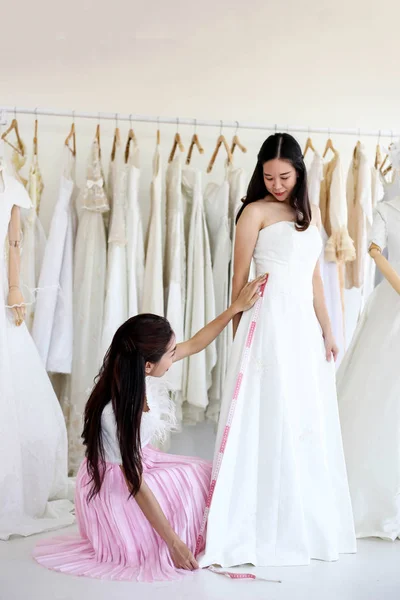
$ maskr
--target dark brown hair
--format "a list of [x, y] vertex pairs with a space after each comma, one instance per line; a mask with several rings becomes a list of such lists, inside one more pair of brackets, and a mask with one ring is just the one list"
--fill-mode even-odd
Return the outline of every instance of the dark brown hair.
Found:
[[140, 488], [142, 471], [140, 428], [146, 393], [145, 384], [145, 368], [146, 362], [157, 364], [166, 352], [173, 335], [169, 322], [164, 318], [150, 314], [141, 314], [126, 321], [117, 331], [108, 350], [85, 409], [84, 426], [82, 437], [86, 448], [87, 469], [91, 478], [92, 486], [88, 496], [88, 502], [100, 491], [104, 477], [105, 465], [104, 449], [102, 439], [101, 417], [105, 407], [111, 400], [115, 416], [120, 450], [125, 476], [131, 487], [131, 495], [135, 495]]
[[246, 196], [243, 200], [243, 205], [239, 211], [235, 221], [237, 223], [243, 211], [249, 204], [265, 198], [267, 191], [264, 179], [263, 167], [266, 162], [275, 159], [280, 159], [288, 162], [295, 168], [297, 175], [297, 182], [289, 201], [296, 214], [296, 226], [299, 231], [304, 231], [310, 226], [312, 216], [307, 184], [307, 174], [302, 152], [300, 146], [294, 137], [286, 133], [277, 133], [267, 138], [260, 149], [257, 159], [257, 164], [249, 184]]

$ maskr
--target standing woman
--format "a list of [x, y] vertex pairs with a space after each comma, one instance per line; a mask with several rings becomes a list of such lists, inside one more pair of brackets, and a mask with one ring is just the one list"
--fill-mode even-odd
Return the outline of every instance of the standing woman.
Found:
[[[249, 563], [258, 566], [305, 565], [312, 559], [336, 561], [340, 553], [352, 553], [357, 550], [338, 414], [334, 364], [338, 351], [331, 332], [318, 262], [322, 247], [319, 210], [310, 206], [307, 190], [306, 171], [300, 146], [289, 134], [274, 134], [264, 142], [242, 207], [237, 218], [234, 264], [233, 299], [247, 280], [252, 256], [258, 273], [269, 273], [254, 335], [249, 329], [254, 318], [252, 312], [234, 318], [235, 338], [224, 388], [213, 473], [214, 479], [222, 440], [224, 451], [208, 518], [205, 555], [199, 560], [201, 566], [216, 564], [227, 567]], [[228, 437], [224, 433], [233, 397], [236, 405]], [[242, 357], [245, 348], [249, 353], [246, 368], [241, 373]]]
[[232, 306], [185, 343], [176, 344], [175, 336], [167, 319], [151, 314], [141, 314], [126, 321], [118, 330], [106, 355], [97, 381], [86, 406], [83, 437], [87, 455], [79, 470], [76, 485], [76, 510], [79, 527], [79, 535], [42, 540], [35, 549], [35, 559], [45, 567], [66, 573], [108, 579], [150, 581], [178, 578], [181, 570], [192, 570], [198, 568], [194, 552], [209, 489], [211, 465], [202, 459], [168, 455], [158, 451], [149, 444], [154, 439], [162, 439], [174, 421], [173, 406], [166, 391], [162, 393], [156, 379], [163, 376], [173, 363], [206, 348], [228, 324], [234, 315], [253, 306], [259, 296], [258, 289], [266, 279], [262, 276], [244, 288]]

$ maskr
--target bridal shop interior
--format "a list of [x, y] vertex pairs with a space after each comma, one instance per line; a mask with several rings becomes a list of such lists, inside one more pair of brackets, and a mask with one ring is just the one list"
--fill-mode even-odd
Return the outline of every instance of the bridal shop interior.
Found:
[[[155, 0], [150, 4], [117, 0], [112, 5], [85, 0], [62, 5], [46, 0], [26, 2], [4, 6], [0, 46], [3, 62], [0, 77], [0, 224], [5, 250], [1, 267], [0, 356], [0, 446], [4, 468], [0, 466], [0, 600], [76, 600], [86, 598], [200, 599], [332, 599], [394, 600], [400, 593], [400, 377], [396, 363], [400, 348], [400, 82], [393, 62], [398, 55], [399, 3], [389, 0], [381, 6], [370, 0], [239, 1], [189, 3]], [[290, 520], [305, 499], [314, 498], [306, 510], [331, 523], [337, 549], [326, 557], [313, 554], [305, 563], [282, 561], [258, 566], [252, 561], [228, 564], [228, 577], [206, 568], [173, 581], [123, 581], [55, 567], [51, 557], [35, 554], [38, 542], [79, 533], [73, 496], [85, 450], [81, 438], [86, 403], [115, 332], [125, 320], [143, 312], [167, 317], [180, 344], [229, 308], [234, 291], [235, 221], [265, 139], [278, 134], [293, 136], [300, 146], [307, 172], [309, 196], [322, 238], [285, 227], [260, 233], [249, 279], [261, 275], [257, 258], [270, 235], [275, 245], [270, 276], [254, 308], [256, 331], [262, 321], [263, 354], [243, 354], [233, 375], [237, 342], [231, 323], [198, 354], [173, 365], [161, 381], [172, 399], [174, 427], [154, 444], [168, 454], [214, 461], [213, 476], [230, 477], [216, 460], [242, 471], [224, 487], [243, 504], [245, 496], [234, 486], [254, 484], [252, 457], [269, 473], [271, 464], [282, 464], [282, 483], [302, 479], [303, 496], [280, 490], [288, 538], [304, 535], [290, 530]], [[294, 327], [260, 307], [274, 291], [274, 265], [293, 239], [293, 254], [307, 234], [310, 247], [317, 248], [328, 316], [338, 353], [332, 373], [334, 409], [303, 420], [321, 378], [303, 316], [303, 268], [293, 279], [290, 310], [304, 328]], [[331, 518], [330, 499], [311, 487], [316, 472], [301, 465], [305, 443], [310, 454], [322, 452], [321, 473], [344, 478], [340, 500], [349, 489], [357, 551], [347, 549], [341, 512]], [[236, 375], [245, 386], [244, 406], [259, 411], [260, 426], [255, 436], [243, 425], [235, 459], [232, 448], [238, 434], [229, 420], [241, 416], [240, 395], [224, 398]], [[291, 371], [284, 354], [276, 354], [267, 327], [285, 338], [310, 371]], [[279, 423], [286, 422], [282, 445], [293, 433], [293, 452], [260, 441], [257, 456], [249, 438], [272, 439]], [[279, 416], [261, 403], [279, 405], [299, 372], [295, 414], [287, 401]], [[221, 413], [233, 435], [219, 445], [218, 422], [225, 400], [229, 403]], [[268, 488], [256, 492], [269, 520], [268, 496], [276, 494], [276, 482]], [[211, 498], [210, 529], [216, 521], [217, 502], [226, 505], [217, 484], [215, 501]], [[14, 308], [21, 300], [12, 294], [20, 287], [26, 306], [23, 324]], [[15, 206], [20, 207], [19, 238], [14, 242], [12, 220]], [[239, 541], [238, 515], [228, 526]], [[241, 514], [226, 496], [227, 513]], [[341, 456], [330, 455], [337, 436]], [[254, 389], [260, 396], [260, 406], [249, 397]], [[263, 431], [261, 421], [266, 414], [271, 424]], [[277, 388], [277, 368], [285, 385]], [[250, 388], [250, 372], [260, 379]], [[246, 358], [255, 363], [246, 375]], [[325, 404], [324, 390], [315, 402]]]

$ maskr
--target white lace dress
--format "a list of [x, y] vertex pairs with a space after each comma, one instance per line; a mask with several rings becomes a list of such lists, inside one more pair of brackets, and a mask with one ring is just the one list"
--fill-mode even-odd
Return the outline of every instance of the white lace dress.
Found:
[[71, 472], [76, 473], [79, 467], [84, 453], [81, 438], [83, 423], [83, 411], [100, 367], [99, 352], [102, 331], [106, 274], [106, 240], [103, 214], [110, 209], [104, 186], [104, 177], [101, 167], [99, 147], [97, 140], [93, 140], [87, 172], [87, 180], [78, 199], [79, 220], [75, 250], [74, 281], [74, 349], [71, 382], [71, 392], [70, 405], [64, 408], [67, 420], [69, 439], [69, 464]]

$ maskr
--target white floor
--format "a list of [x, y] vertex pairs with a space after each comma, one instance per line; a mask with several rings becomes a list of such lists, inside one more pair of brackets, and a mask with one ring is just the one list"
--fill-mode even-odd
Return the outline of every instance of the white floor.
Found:
[[400, 596], [400, 541], [393, 543], [376, 540], [360, 540], [358, 555], [342, 556], [337, 563], [325, 563], [314, 561], [310, 566], [258, 569], [258, 573], [267, 578], [283, 580], [281, 584], [247, 580], [231, 580], [219, 575], [204, 571], [188, 576], [181, 582], [154, 584], [143, 584], [95, 580], [68, 576], [49, 571], [35, 563], [31, 556], [31, 552], [39, 536], [26, 539], [17, 539], [0, 543], [0, 600], [7, 600], [213, 600], [266, 600], [398, 600]]
[[[49, 533], [42, 536], [0, 542], [0, 600], [210, 600], [400, 600], [400, 540], [394, 543], [377, 540], [360, 540], [357, 555], [343, 555], [337, 563], [326, 563], [315, 561], [308, 567], [293, 567], [257, 569], [257, 574], [269, 579], [280, 579], [283, 583], [268, 583], [263, 581], [233, 580], [205, 571], [198, 572], [185, 578], [180, 582], [153, 584], [144, 584], [104, 581], [73, 577], [49, 571], [37, 564], [31, 557], [32, 548], [40, 537], [51, 537], [55, 533]], [[214, 434], [212, 426], [204, 424], [195, 428], [190, 428], [174, 438], [169, 452], [200, 456], [211, 459], [214, 446]], [[69, 533], [73, 528], [63, 530]]]

